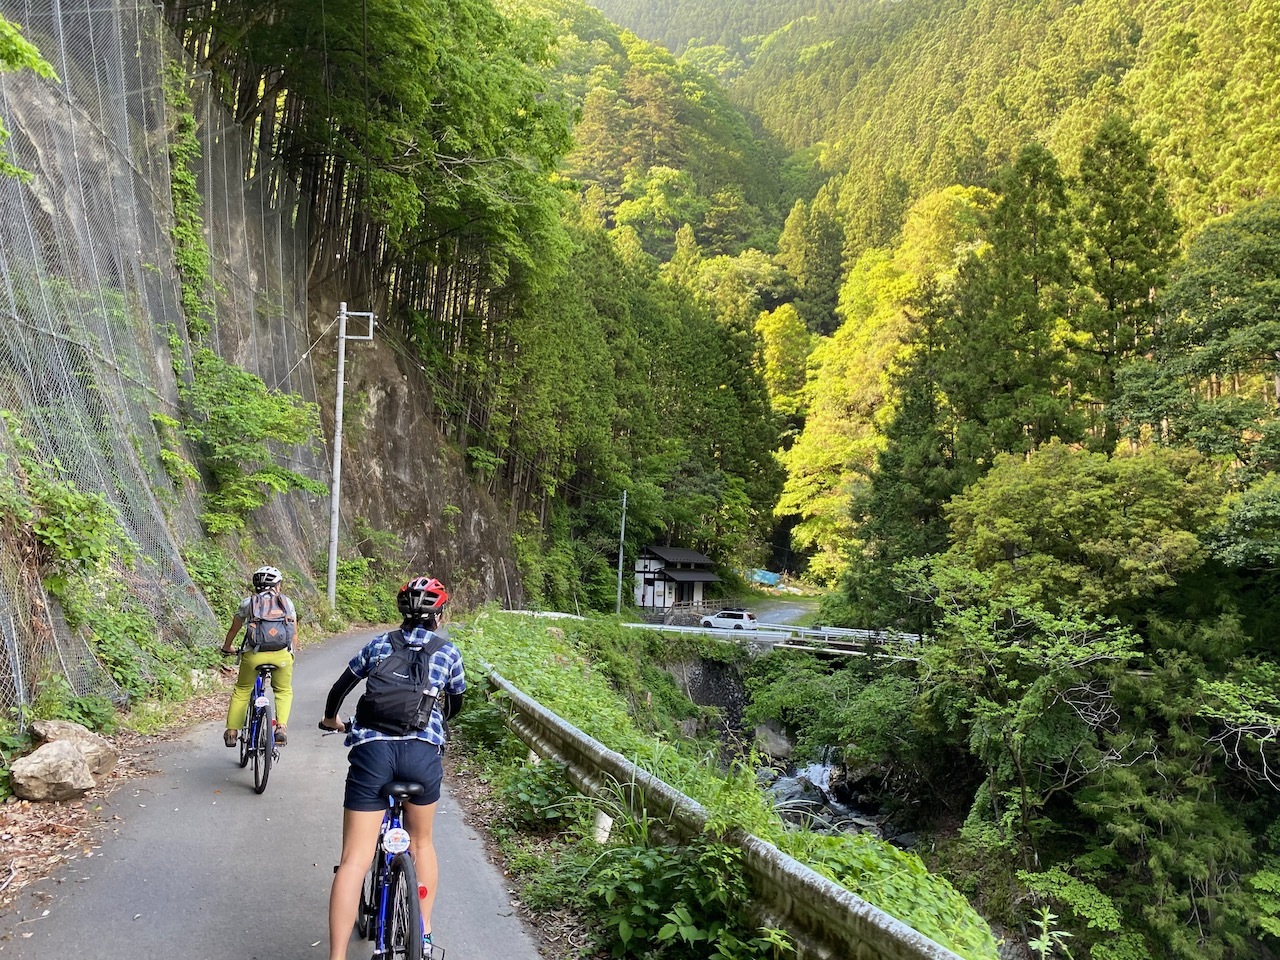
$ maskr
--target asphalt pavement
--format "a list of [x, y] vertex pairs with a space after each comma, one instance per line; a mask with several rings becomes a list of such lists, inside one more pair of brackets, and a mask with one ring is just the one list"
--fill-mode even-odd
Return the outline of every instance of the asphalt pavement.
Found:
[[[327, 956], [327, 897], [341, 845], [341, 804], [347, 756], [340, 736], [324, 737], [316, 727], [329, 688], [351, 656], [373, 632], [347, 634], [301, 651], [296, 662], [289, 739], [262, 795], [253, 793], [252, 768], [240, 769], [236, 751], [222, 746], [220, 721], [195, 726], [180, 739], [160, 745], [153, 775], [123, 783], [103, 804], [96, 850], [59, 868], [56, 874], [28, 888], [15, 907], [0, 917], [0, 960], [159, 960], [173, 956], [189, 960], [325, 960]], [[446, 950], [445, 960], [538, 960], [536, 944], [515, 913], [502, 872], [487, 860], [482, 839], [468, 827], [447, 789], [438, 808], [435, 835], [441, 877], [433, 919], [435, 942]], [[353, 939], [348, 960], [370, 957], [372, 944]], [[353, 711], [360, 687], [344, 702], [344, 716]], [[478, 675], [471, 674], [472, 696], [478, 689]]]

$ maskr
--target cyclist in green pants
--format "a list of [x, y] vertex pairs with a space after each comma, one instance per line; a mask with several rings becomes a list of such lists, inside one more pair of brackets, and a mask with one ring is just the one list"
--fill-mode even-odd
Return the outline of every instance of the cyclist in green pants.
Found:
[[[292, 702], [292, 671], [296, 641], [296, 612], [293, 602], [279, 590], [283, 574], [274, 566], [262, 566], [252, 576], [253, 593], [242, 600], [224, 640], [221, 651], [226, 658], [236, 654], [232, 644], [243, 629], [239, 670], [230, 701], [223, 740], [227, 747], [236, 747], [238, 732], [244, 723], [259, 663], [276, 664], [270, 680], [274, 692], [277, 723], [275, 742], [281, 746], [288, 742], [286, 726]], [[234, 669], [228, 664], [223, 671]]]

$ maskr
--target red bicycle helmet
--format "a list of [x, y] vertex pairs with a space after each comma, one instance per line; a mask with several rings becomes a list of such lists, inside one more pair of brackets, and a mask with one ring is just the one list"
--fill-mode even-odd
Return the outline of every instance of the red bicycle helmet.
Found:
[[397, 596], [397, 606], [400, 613], [407, 618], [423, 618], [440, 612], [449, 599], [449, 595], [443, 584], [438, 580], [431, 577], [421, 576], [408, 581], [400, 590]]

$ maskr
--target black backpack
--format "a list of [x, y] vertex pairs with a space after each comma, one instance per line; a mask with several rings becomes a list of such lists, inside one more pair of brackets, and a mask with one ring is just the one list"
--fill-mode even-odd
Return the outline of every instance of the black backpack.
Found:
[[403, 736], [427, 728], [440, 692], [439, 688], [430, 688], [430, 660], [448, 641], [435, 633], [427, 644], [415, 648], [406, 641], [402, 630], [397, 629], [389, 635], [393, 653], [376, 664], [366, 679], [365, 690], [357, 704], [355, 718], [356, 724], [395, 736]]
[[287, 607], [283, 596], [274, 590], [264, 590], [251, 597], [249, 617], [246, 625], [244, 648], [254, 652], [269, 652], [283, 650], [291, 646], [296, 633], [296, 624], [289, 619]]

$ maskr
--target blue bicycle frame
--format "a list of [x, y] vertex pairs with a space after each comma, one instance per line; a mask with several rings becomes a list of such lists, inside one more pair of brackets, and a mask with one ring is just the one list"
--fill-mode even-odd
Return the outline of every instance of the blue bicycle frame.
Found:
[[245, 723], [240, 734], [240, 767], [246, 767], [251, 758], [254, 763], [254, 792], [261, 794], [265, 789], [273, 761], [278, 756], [275, 738], [274, 707], [266, 692], [266, 679], [276, 667], [272, 664], [259, 664], [248, 706]]
[[[403, 958], [407, 960], [425, 960], [422, 954], [422, 933], [421, 900], [424, 892], [419, 886], [413, 861], [409, 854], [410, 837], [403, 825], [403, 805], [407, 798], [423, 792], [421, 783], [393, 782], [385, 785], [381, 791], [388, 804], [379, 833], [378, 846], [363, 890], [357, 922], [359, 934], [374, 942], [374, 956]], [[443, 950], [432, 948], [435, 958], [443, 957]]]

